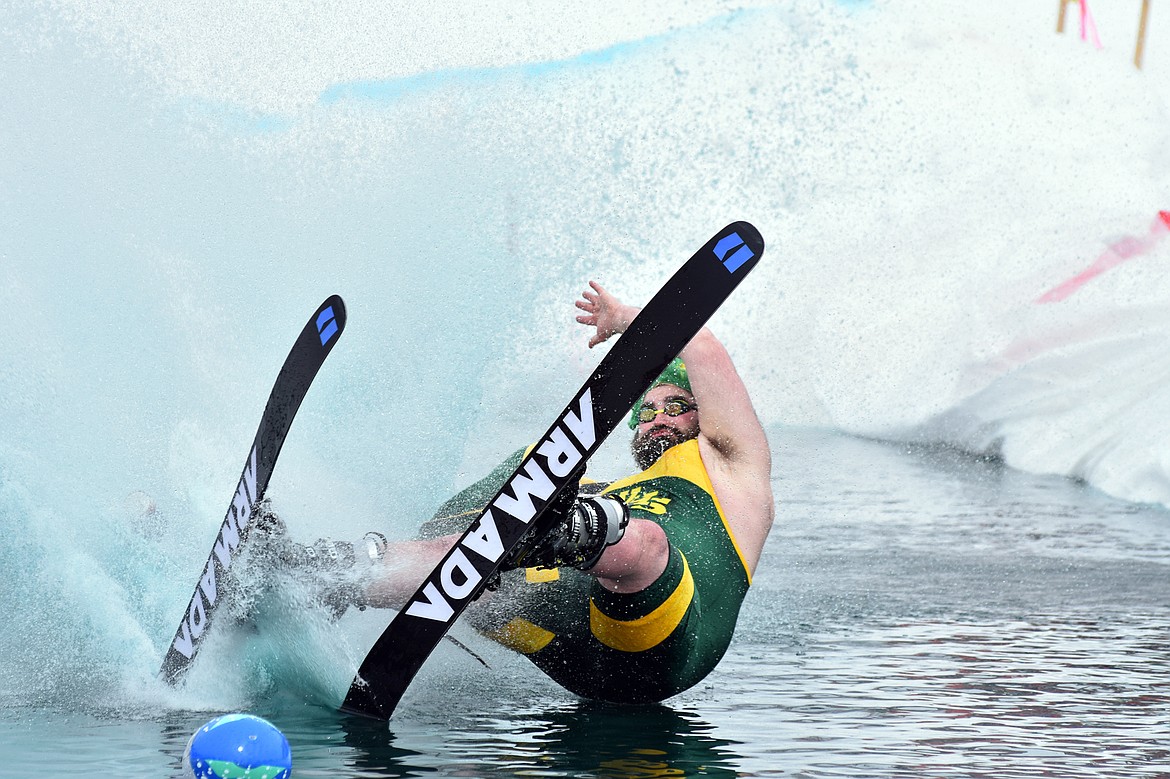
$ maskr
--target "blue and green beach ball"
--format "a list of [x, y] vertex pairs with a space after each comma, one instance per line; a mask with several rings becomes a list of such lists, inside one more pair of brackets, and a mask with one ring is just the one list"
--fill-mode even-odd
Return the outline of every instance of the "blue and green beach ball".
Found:
[[183, 760], [185, 775], [201, 779], [289, 779], [292, 763], [291, 749], [283, 733], [268, 721], [256, 716], [244, 714], [228, 714], [212, 720], [201, 727], [192, 736], [185, 750]]

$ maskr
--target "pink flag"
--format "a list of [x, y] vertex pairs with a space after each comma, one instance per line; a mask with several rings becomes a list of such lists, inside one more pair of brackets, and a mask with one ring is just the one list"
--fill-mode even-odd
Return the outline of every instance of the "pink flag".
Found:
[[1103, 47], [1097, 32], [1096, 26], [1092, 15], [1088, 7], [1087, 0], [1079, 0], [1080, 12], [1080, 33], [1082, 41], [1090, 41], [1098, 49], [1102, 49]]
[[1035, 302], [1041, 304], [1061, 302], [1066, 299], [1088, 282], [1120, 264], [1148, 253], [1170, 234], [1170, 211], [1159, 211], [1146, 236], [1125, 236], [1110, 242], [1107, 249], [1088, 267], [1040, 296]]

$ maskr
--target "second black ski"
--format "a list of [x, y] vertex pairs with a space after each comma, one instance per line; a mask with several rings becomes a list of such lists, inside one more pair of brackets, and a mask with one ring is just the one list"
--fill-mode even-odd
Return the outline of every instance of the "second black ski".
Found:
[[345, 328], [346, 312], [342, 299], [336, 294], [325, 300], [317, 309], [302, 330], [286, 359], [272, 389], [241, 476], [211, 551], [202, 569], [190, 600], [162, 663], [160, 674], [170, 685], [178, 684], [194, 661], [214, 616], [229, 571], [240, 546], [247, 538], [252, 510], [265, 494], [276, 460], [296, 414], [315, 376]]

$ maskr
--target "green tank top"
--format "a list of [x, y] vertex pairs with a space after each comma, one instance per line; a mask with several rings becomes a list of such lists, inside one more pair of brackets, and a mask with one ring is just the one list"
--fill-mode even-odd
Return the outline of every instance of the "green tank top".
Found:
[[[605, 486], [602, 492], [618, 497], [630, 507], [632, 516], [650, 520], [663, 527], [672, 548], [667, 569], [650, 588], [628, 596], [607, 592], [591, 577], [573, 569], [531, 570], [500, 592], [499, 604], [489, 607], [482, 621], [469, 611], [469, 619], [493, 639], [524, 654], [556, 682], [582, 697], [620, 702], [656, 702], [683, 691], [705, 678], [721, 659], [731, 641], [741, 604], [750, 585], [750, 575], [704, 466], [696, 439], [669, 449], [650, 469]], [[488, 476], [443, 506], [424, 535], [462, 531], [515, 466], [523, 452], [517, 453]]]

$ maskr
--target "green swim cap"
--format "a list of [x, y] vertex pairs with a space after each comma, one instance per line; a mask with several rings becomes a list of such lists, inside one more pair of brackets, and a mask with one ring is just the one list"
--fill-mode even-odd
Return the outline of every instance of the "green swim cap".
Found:
[[[660, 385], [667, 384], [679, 387], [688, 392], [692, 392], [685, 363], [677, 356], [651, 385], [647, 392]], [[634, 404], [628, 422], [630, 429], [637, 429], [639, 415], [646, 393]]]

